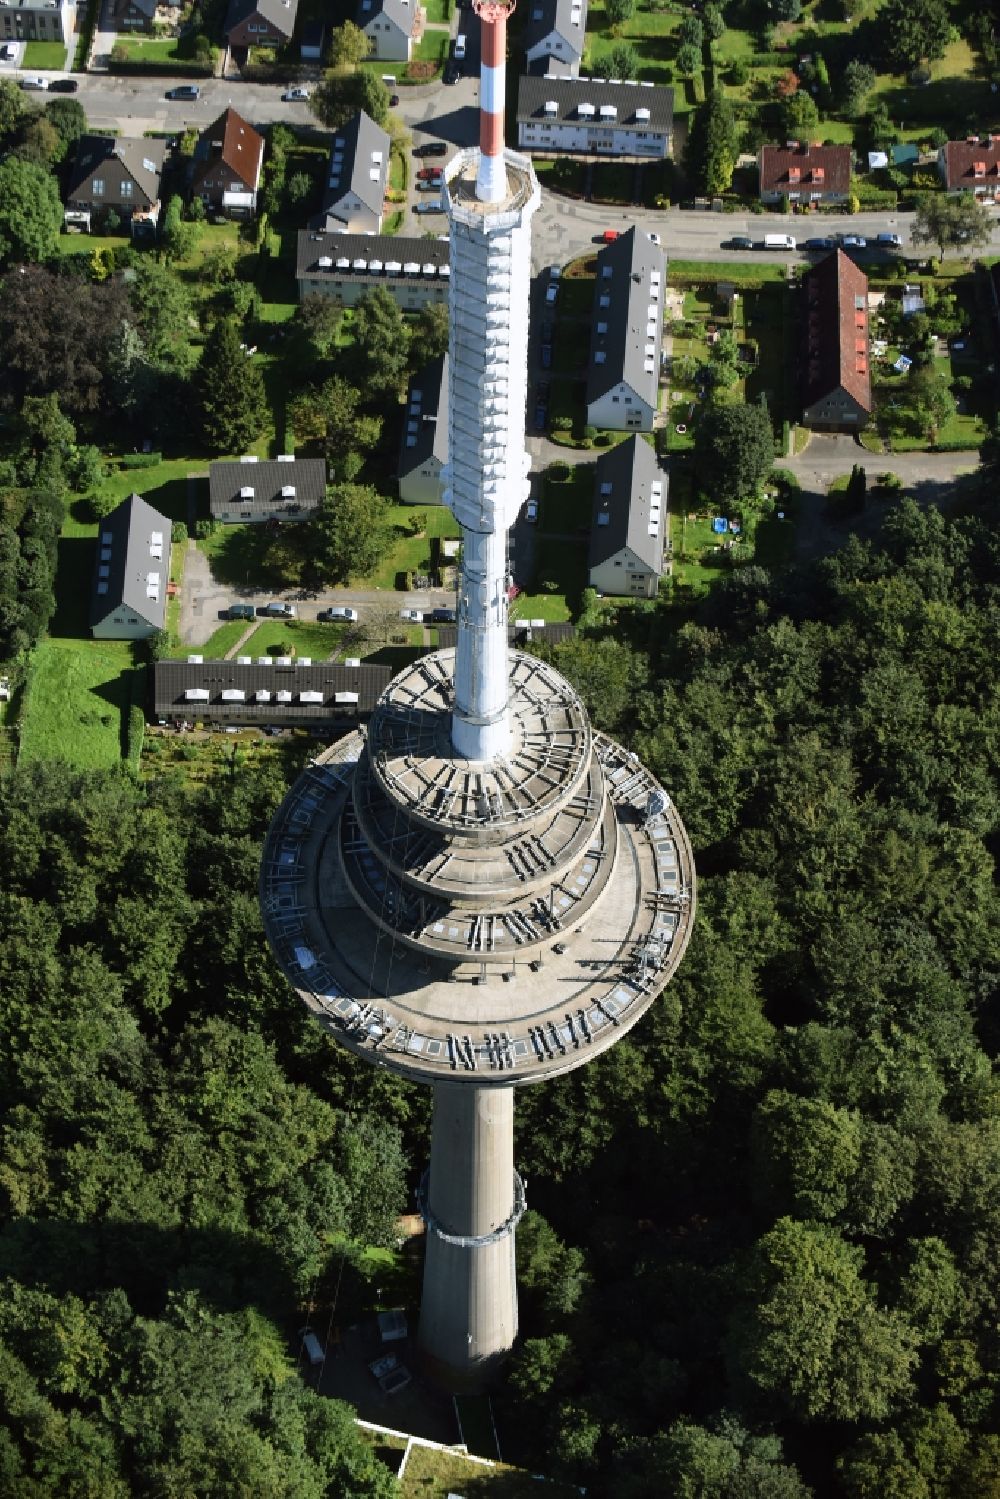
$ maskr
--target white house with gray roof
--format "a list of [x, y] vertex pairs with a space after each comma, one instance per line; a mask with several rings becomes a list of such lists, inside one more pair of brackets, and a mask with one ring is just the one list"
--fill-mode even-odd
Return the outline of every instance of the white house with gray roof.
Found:
[[300, 299], [315, 294], [329, 297], [343, 306], [352, 306], [379, 285], [389, 292], [403, 311], [415, 311], [430, 302], [447, 303], [450, 281], [449, 239], [316, 232], [304, 230], [297, 235], [296, 277]]
[[413, 44], [420, 31], [420, 8], [416, 0], [360, 0], [355, 18], [357, 24], [368, 37], [371, 56], [379, 60], [407, 62], [411, 59]]
[[593, 306], [590, 355], [587, 383], [587, 422], [592, 426], [617, 430], [651, 431], [657, 406], [666, 272], [665, 252], [645, 232], [634, 227], [598, 253]]
[[449, 357], [446, 353], [430, 362], [412, 376], [407, 396], [398, 472], [399, 496], [401, 502], [415, 504], [439, 504], [442, 499], [441, 471], [447, 460], [449, 407], [448, 394]]
[[657, 593], [662, 573], [668, 523], [668, 483], [666, 474], [660, 469], [653, 447], [640, 436], [633, 436], [601, 456], [595, 466], [594, 508], [588, 562], [588, 584], [604, 595], [654, 598]]
[[672, 148], [673, 90], [643, 82], [624, 82], [600, 79], [527, 75], [520, 78], [517, 111], [518, 144], [522, 149], [549, 152], [562, 152], [663, 159], [669, 156]]
[[390, 167], [390, 137], [363, 110], [335, 132], [324, 187], [321, 211], [310, 224], [314, 230], [327, 231], [345, 230], [350, 233], [380, 232]]
[[210, 512], [214, 520], [230, 524], [304, 520], [316, 510], [326, 494], [326, 467], [323, 459], [298, 459], [291, 455], [282, 455], [273, 460], [261, 460], [254, 456], [247, 456], [236, 461], [224, 460], [209, 464]]
[[577, 76], [585, 45], [588, 7], [587, 0], [529, 0], [523, 38], [528, 74], [542, 75], [553, 72]]
[[132, 494], [101, 521], [91, 593], [90, 624], [93, 637], [99, 639], [144, 639], [163, 629], [170, 564], [171, 522], [137, 494]]

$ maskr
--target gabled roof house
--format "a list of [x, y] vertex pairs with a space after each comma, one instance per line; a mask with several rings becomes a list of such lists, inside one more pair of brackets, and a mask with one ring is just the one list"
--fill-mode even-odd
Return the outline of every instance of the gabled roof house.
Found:
[[368, 37], [371, 56], [379, 60], [408, 62], [411, 58], [413, 46], [421, 31], [421, 11], [417, 0], [359, 0], [355, 21]]
[[588, 562], [588, 583], [602, 594], [653, 598], [658, 593], [667, 534], [667, 476], [659, 467], [653, 447], [641, 436], [633, 436], [601, 456], [595, 466], [594, 507]]
[[142, 225], [155, 230], [160, 211], [160, 185], [167, 144], [165, 140], [91, 135], [84, 135], [78, 142], [74, 163], [70, 173], [66, 199], [67, 214], [72, 219], [86, 214], [102, 218], [111, 210], [135, 229]]
[[261, 460], [250, 455], [234, 461], [225, 460], [209, 464], [209, 489], [210, 511], [213, 519], [226, 523], [243, 523], [293, 521], [304, 519], [318, 507], [326, 492], [326, 468], [323, 459], [298, 459], [291, 455], [282, 455], [274, 460]]
[[264, 152], [264, 138], [230, 106], [202, 132], [196, 144], [192, 160], [191, 177], [192, 194], [202, 200], [206, 206], [237, 218], [252, 217], [255, 213]]
[[590, 355], [587, 382], [587, 424], [619, 430], [651, 431], [657, 406], [666, 268], [665, 252], [644, 232], [634, 227], [598, 253], [593, 306]]
[[434, 504], [441, 502], [441, 470], [447, 460], [449, 404], [448, 393], [449, 357], [445, 354], [430, 362], [412, 376], [408, 390], [398, 470], [399, 498], [403, 503]]
[[938, 171], [948, 193], [969, 191], [980, 201], [1000, 201], [1000, 135], [989, 135], [958, 141], [947, 141], [938, 151]]
[[335, 132], [325, 181], [321, 211], [312, 222], [311, 228], [322, 231], [345, 230], [352, 233], [380, 232], [390, 165], [390, 137], [365, 111], [361, 111]]
[[128, 32], [153, 32], [158, 0], [112, 0], [109, 13], [112, 29]]
[[529, 0], [523, 34], [527, 70], [529, 74], [543, 75], [551, 71], [577, 76], [585, 45], [588, 7], [587, 0]]
[[828, 146], [812, 143], [787, 142], [784, 146], [762, 145], [759, 156], [759, 195], [762, 202], [775, 203], [787, 197], [791, 203], [845, 203], [850, 195], [852, 156], [851, 148], [846, 145]]
[[163, 628], [170, 565], [171, 521], [134, 493], [100, 522], [90, 601], [90, 628], [95, 639], [146, 639]]
[[803, 391], [803, 424], [818, 430], [858, 430], [866, 423], [872, 411], [867, 277], [851, 258], [838, 249], [810, 268], [802, 278], [801, 300], [800, 385]]
[[268, 46], [281, 47], [291, 39], [295, 28], [298, 0], [230, 0], [224, 27], [225, 40], [230, 49], [241, 51], [254, 46]]

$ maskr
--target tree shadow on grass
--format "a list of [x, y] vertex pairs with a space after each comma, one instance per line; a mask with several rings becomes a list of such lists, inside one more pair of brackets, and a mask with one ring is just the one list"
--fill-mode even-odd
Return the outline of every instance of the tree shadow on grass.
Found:
[[302, 574], [304, 537], [298, 534], [302, 527], [286, 526], [276, 531], [262, 525], [229, 526], [215, 533], [207, 549], [212, 573], [216, 581], [235, 587], [248, 587], [251, 583], [259, 587], [279, 590], [299, 584]]

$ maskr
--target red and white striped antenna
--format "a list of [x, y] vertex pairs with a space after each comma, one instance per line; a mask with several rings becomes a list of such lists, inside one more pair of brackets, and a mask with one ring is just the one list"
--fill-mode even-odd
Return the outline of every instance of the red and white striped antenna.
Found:
[[504, 149], [505, 75], [507, 21], [515, 7], [515, 0], [473, 0], [473, 8], [481, 23], [480, 128], [480, 162], [477, 176], [476, 195], [481, 202], [501, 202], [507, 197], [508, 189], [503, 157]]

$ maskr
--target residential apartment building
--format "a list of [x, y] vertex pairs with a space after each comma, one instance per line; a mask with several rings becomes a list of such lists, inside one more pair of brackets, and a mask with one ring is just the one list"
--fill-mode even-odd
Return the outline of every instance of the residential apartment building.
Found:
[[762, 203], [775, 204], [787, 198], [788, 202], [818, 205], [846, 204], [851, 193], [852, 152], [850, 146], [825, 146], [817, 144], [790, 142], [783, 146], [764, 145], [759, 152], [759, 195]]
[[324, 186], [321, 211], [311, 222], [311, 229], [323, 231], [344, 230], [351, 234], [380, 233], [390, 166], [390, 136], [361, 110], [345, 125], [335, 132]]
[[585, 45], [588, 8], [587, 0], [529, 0], [522, 38], [524, 47], [527, 74], [536, 75], [553, 74], [577, 77]]
[[868, 421], [872, 411], [867, 277], [849, 256], [837, 250], [809, 269], [802, 278], [800, 313], [800, 387], [803, 392], [802, 424], [814, 429], [857, 431]]
[[602, 455], [595, 464], [594, 507], [588, 559], [588, 582], [601, 594], [655, 598], [663, 571], [668, 522], [668, 477], [659, 467], [653, 447], [642, 437], [634, 436]]
[[0, 42], [44, 41], [59, 42], [68, 47], [72, 36], [76, 7], [61, 0], [0, 0]]
[[644, 232], [633, 227], [598, 253], [586, 395], [588, 425], [619, 430], [651, 431], [657, 407], [666, 268], [665, 252]]
[[171, 522], [135, 493], [123, 501], [100, 522], [90, 600], [90, 629], [95, 639], [145, 639], [163, 629], [170, 565]]
[[154, 673], [154, 702], [156, 718], [167, 723], [200, 723], [224, 726], [272, 725], [334, 731], [348, 729], [367, 719], [393, 676], [391, 668], [350, 658], [341, 663], [315, 662], [308, 657], [241, 656], [224, 660], [207, 660], [193, 652], [186, 660], [157, 661]]
[[448, 382], [449, 360], [447, 354], [428, 363], [413, 375], [408, 388], [398, 468], [399, 497], [402, 502], [414, 504], [439, 504], [442, 498], [441, 470], [447, 461], [448, 443]]
[[297, 459], [292, 455], [282, 455], [274, 460], [261, 460], [253, 456], [214, 462], [209, 465], [210, 512], [214, 520], [232, 524], [305, 520], [318, 506], [326, 494], [326, 468], [323, 459]]
[[517, 114], [518, 145], [523, 149], [553, 153], [561, 152], [662, 159], [672, 154], [673, 90], [646, 83], [552, 76], [522, 76], [519, 84]]
[[302, 231], [298, 234], [296, 277], [300, 300], [311, 293], [330, 297], [343, 306], [352, 306], [379, 285], [388, 290], [403, 311], [415, 311], [430, 302], [447, 303], [450, 273], [449, 244], [447, 239], [373, 236]]

